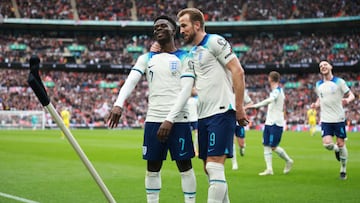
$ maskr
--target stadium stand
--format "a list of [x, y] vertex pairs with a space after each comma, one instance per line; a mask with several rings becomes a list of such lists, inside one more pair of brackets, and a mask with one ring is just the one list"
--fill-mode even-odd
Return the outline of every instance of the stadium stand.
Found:
[[[58, 63], [62, 64], [69, 63], [75, 63], [79, 64], [90, 63], [132, 64], [134, 52], [125, 48], [131, 46], [144, 48], [137, 53], [143, 53], [149, 47], [152, 42], [151, 36], [144, 36], [140, 37], [135, 35], [115, 36], [96, 34], [96, 32], [93, 36], [77, 34], [74, 38], [70, 36], [65, 38], [54, 36], [35, 35], [22, 33], [14, 34], [7, 31], [1, 31], [0, 44], [2, 48], [1, 53], [0, 62], [24, 62], [31, 54], [35, 52], [39, 54], [43, 62]], [[360, 30], [355, 30], [338, 33], [327, 33], [323, 32], [313, 33], [305, 33], [297, 32], [295, 36], [291, 33], [284, 35], [281, 33], [272, 32], [241, 36], [233, 36], [228, 38], [230, 42], [234, 45], [235, 50], [243, 64], [276, 64], [280, 65], [290, 63], [317, 63], [322, 59], [326, 59], [334, 63], [339, 62], [350, 62], [360, 60]]]
[[[123, 74], [94, 73], [82, 72], [48, 71], [43, 71], [42, 74], [44, 82], [50, 97], [59, 111], [64, 105], [70, 107], [72, 117], [71, 122], [72, 127], [86, 127], [93, 125], [96, 127], [104, 127], [104, 119], [117, 95], [119, 89], [127, 76]], [[287, 74], [283, 75], [282, 82], [285, 88], [285, 92], [287, 97], [286, 108], [286, 115], [288, 128], [298, 127], [298, 125], [305, 127], [306, 114], [306, 110], [309, 104], [317, 98], [313, 90], [313, 86], [319, 78], [319, 74], [309, 73], [303, 74]], [[0, 69], [0, 77], [1, 81], [0, 88], [1, 107], [5, 110], [41, 110], [42, 108], [40, 104], [31, 90], [26, 83], [28, 70]], [[146, 111], [147, 103], [146, 97], [147, 93], [147, 81], [143, 79], [132, 94], [126, 104], [124, 120], [122, 127], [141, 127], [144, 121]], [[249, 94], [255, 102], [263, 99], [267, 96], [267, 92], [263, 90], [267, 83], [267, 74], [246, 75], [246, 83]], [[347, 116], [350, 126], [360, 125], [360, 117], [357, 110], [360, 106], [359, 98], [348, 107]], [[359, 74], [349, 73], [336, 73], [341, 77], [348, 81], [352, 91], [356, 93], [360, 92], [360, 78]], [[263, 108], [257, 111], [255, 110], [248, 112], [251, 119], [252, 127], [259, 128], [264, 121], [266, 110], [267, 109]]]
[[91, 20], [128, 20], [153, 21], [154, 17], [162, 14], [171, 14], [175, 15], [178, 10], [187, 7], [196, 7], [204, 11], [205, 16], [208, 21], [227, 21], [250, 20], [276, 20], [293, 19], [316, 18], [348, 16], [356, 16], [360, 15], [360, 1], [354, 1], [322, 0], [317, 1], [307, 0], [298, 1], [278, 0], [230, 0], [218, 1], [200, 0], [196, 1], [174, 0], [150, 0], [146, 1], [136, 0], [114, 0], [110, 1], [90, 0], [85, 1], [79, 0], [32, 0], [24, 1], [17, 0], [2, 3], [3, 16], [8, 17], [43, 19], [58, 19]]
[[[321, 60], [326, 59], [334, 64], [336, 74], [344, 78], [358, 99], [348, 107], [347, 115], [349, 127], [360, 131], [359, 99], [360, 83], [359, 67], [360, 53], [360, 38], [359, 19], [347, 23], [337, 22], [338, 17], [352, 16], [356, 18], [360, 13], [360, 1], [350, 1], [322, 0], [314, 2], [309, 0], [300, 1], [266, 0], [255, 1], [251, 0], [200, 1], [168, 0], [161, 1], [117, 0], [109, 1], [89, 0], [85, 1], [75, 0], [33, 0], [25, 1], [15, 0], [0, 3], [0, 21], [7, 19], [25, 19], [59, 20], [60, 23], [67, 20], [86, 21], [96, 22], [100, 25], [102, 21], [135, 21], [141, 23], [153, 20], [154, 16], [165, 14], [176, 14], [177, 10], [189, 6], [194, 6], [203, 10], [206, 18], [209, 22], [229, 21], [233, 22], [246, 21], [258, 22], [257, 26], [241, 28], [239, 32], [237, 23], [219, 32], [231, 42], [235, 52], [244, 66], [247, 74], [246, 82], [250, 95], [255, 102], [263, 99], [267, 95], [265, 91], [268, 71], [275, 69], [282, 73], [287, 99], [286, 108], [287, 128], [291, 130], [300, 130], [306, 128], [305, 121], [306, 107], [316, 98], [312, 87], [319, 78], [317, 64]], [[41, 106], [26, 82], [28, 72], [26, 63], [33, 53], [40, 56], [43, 65], [41, 74], [50, 96], [59, 111], [63, 105], [71, 106], [71, 127], [104, 127], [104, 119], [126, 77], [126, 67], [130, 69], [138, 55], [147, 51], [153, 41], [150, 32], [145, 32], [141, 26], [132, 30], [123, 30], [115, 26], [104, 29], [96, 24], [89, 29], [76, 25], [68, 27], [60, 25], [49, 28], [46, 23], [32, 26], [25, 23], [12, 25], [2, 24], [6, 29], [0, 29], [0, 110], [42, 110]], [[126, 104], [124, 120], [121, 127], [141, 127], [144, 121], [147, 103], [146, 81], [144, 78]], [[248, 112], [251, 122], [251, 128], [261, 128], [266, 108]], [[277, 20], [308, 19], [318, 22], [314, 25], [303, 24], [300, 20], [298, 26], [277, 26]], [[261, 26], [263, 22], [256, 19], [275, 22], [269, 26]], [[337, 17], [330, 23], [320, 23], [328, 17]], [[106, 4], [98, 8], [99, 3]], [[221, 28], [216, 25], [211, 29]], [[181, 46], [179, 39], [176, 43]], [[50, 121], [48, 127], [52, 126]]]

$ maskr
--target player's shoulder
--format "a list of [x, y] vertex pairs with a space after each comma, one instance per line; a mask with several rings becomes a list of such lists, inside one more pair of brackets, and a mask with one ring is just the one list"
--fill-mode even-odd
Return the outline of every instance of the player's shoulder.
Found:
[[207, 34], [209, 38], [209, 40], [216, 40], [221, 39], [225, 39], [222, 35], [216, 34]]
[[207, 34], [205, 38], [207, 43], [211, 45], [218, 45], [223, 46], [227, 43], [226, 39], [222, 36], [218, 34]]
[[[164, 54], [163, 52], [155, 52], [149, 51], [151, 52], [147, 52], [140, 55], [137, 59], [138, 62], [143, 63], [148, 63], [153, 57], [157, 55]], [[164, 53], [167, 54], [169, 53]]]
[[216, 52], [220, 52], [225, 49], [225, 48], [230, 46], [229, 42], [222, 36], [217, 34], [207, 34], [204, 38], [200, 45], [202, 45], [211, 51], [212, 50]]
[[331, 81], [338, 84], [339, 83], [345, 83], [345, 80], [343, 78], [334, 76]]
[[324, 80], [318, 80], [316, 83], [316, 87], [317, 87], [324, 83]]
[[279, 86], [275, 88], [274, 87], [273, 92], [279, 93], [283, 92], [283, 91], [282, 87]]
[[171, 54], [173, 54], [179, 58], [179, 59], [183, 59], [188, 56], [188, 51], [181, 49], [180, 49], [176, 50], [176, 51]]
[[146, 52], [148, 53], [144, 53], [140, 55], [139, 56], [137, 59], [137, 61], [147, 61], [152, 58], [152, 56], [156, 54], [156, 52]]

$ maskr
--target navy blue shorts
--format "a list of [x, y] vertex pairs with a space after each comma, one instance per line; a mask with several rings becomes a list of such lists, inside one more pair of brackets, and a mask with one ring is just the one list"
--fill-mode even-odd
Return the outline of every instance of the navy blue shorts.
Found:
[[174, 123], [168, 139], [166, 142], [160, 142], [157, 137], [157, 132], [161, 124], [162, 123], [150, 122], [145, 122], [144, 136], [143, 147], [143, 159], [148, 160], [157, 161], [162, 160], [166, 160], [167, 152], [170, 151], [171, 159], [174, 160], [187, 160], [193, 158], [195, 155], [193, 146], [191, 129], [189, 123]]
[[264, 131], [263, 134], [263, 144], [264, 146], [277, 147], [280, 143], [282, 137], [283, 127], [278, 126], [274, 124], [275, 125], [265, 125]]
[[322, 137], [328, 135], [334, 136], [334, 135], [339, 138], [343, 138], [343, 139], [347, 138], [346, 130], [345, 126], [346, 128], [345, 122], [333, 123], [327, 123], [321, 122]]
[[199, 130], [198, 128], [199, 154], [199, 158], [205, 160], [206, 160], [208, 156], [218, 156], [227, 155], [228, 158], [231, 158], [233, 155], [233, 139], [235, 131], [236, 123], [236, 118], [235, 111], [231, 110], [224, 113], [214, 115], [203, 119], [199, 119], [198, 124]]
[[198, 128], [198, 121], [193, 121], [195, 122], [190, 122], [191, 130], [197, 130]]
[[235, 134], [235, 136], [241, 138], [245, 138], [245, 128], [242, 126], [236, 125]]

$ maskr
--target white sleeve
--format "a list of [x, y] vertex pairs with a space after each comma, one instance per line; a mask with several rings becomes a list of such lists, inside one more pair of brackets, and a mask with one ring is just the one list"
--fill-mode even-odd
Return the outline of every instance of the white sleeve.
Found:
[[274, 101], [275, 101], [275, 99], [279, 96], [280, 92], [280, 91], [276, 89], [274, 90], [270, 93], [270, 96], [266, 99], [260, 102], [253, 105], [253, 107], [257, 108], [260, 107], [267, 105]]
[[348, 93], [350, 90], [350, 89], [347, 85], [345, 81], [345, 79], [344, 81], [341, 77], [340, 80], [340, 85], [342, 92], [343, 90], [344, 95]]
[[183, 77], [181, 80], [181, 90], [176, 100], [177, 101], [173, 106], [170, 111], [166, 119], [167, 121], [174, 122], [175, 118], [180, 112], [184, 107], [187, 102], [188, 98], [190, 97], [192, 88], [194, 83], [194, 78], [192, 77]]
[[245, 90], [244, 93], [244, 104], [248, 104], [252, 102], [252, 100], [249, 95], [247, 90]]
[[270, 97], [260, 102], [253, 105], [254, 108], [256, 108], [264, 106], [270, 104], [273, 100], [274, 102], [274, 98], [272, 97]]
[[209, 44], [210, 49], [212, 50], [213, 54], [217, 59], [223, 66], [227, 66], [225, 65], [230, 62], [233, 58], [237, 58], [237, 57], [233, 52], [231, 45], [226, 39], [219, 35], [214, 34], [212, 35], [211, 36], [211, 40]]
[[118, 97], [114, 104], [114, 106], [118, 106], [122, 108], [123, 108], [124, 101], [127, 99], [135, 87], [138, 82], [141, 78], [142, 74], [139, 71], [135, 70], [131, 70], [123, 86], [120, 90]]

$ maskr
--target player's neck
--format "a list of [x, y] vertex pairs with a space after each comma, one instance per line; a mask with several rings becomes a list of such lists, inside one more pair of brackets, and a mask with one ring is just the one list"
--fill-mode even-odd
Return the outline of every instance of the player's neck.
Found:
[[279, 83], [274, 82], [270, 84], [271, 88], [271, 89], [275, 89], [279, 87]]
[[203, 31], [199, 31], [199, 32], [196, 36], [193, 42], [193, 46], [194, 44], [195, 46], [199, 44], [200, 44], [200, 43], [204, 38], [207, 33]]
[[172, 43], [168, 43], [168, 44], [161, 45], [161, 51], [164, 52], [171, 53], [176, 51], [178, 49], [174, 46], [176, 45]]
[[333, 75], [331, 73], [327, 73], [329, 74], [325, 74], [323, 77], [325, 78], [323, 79], [329, 81], [333, 79]]

